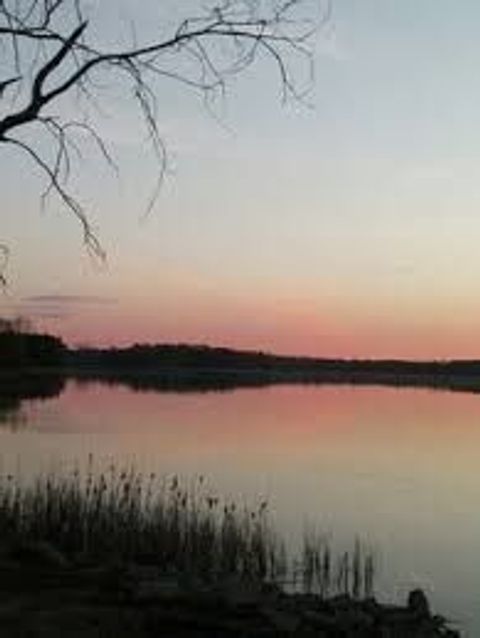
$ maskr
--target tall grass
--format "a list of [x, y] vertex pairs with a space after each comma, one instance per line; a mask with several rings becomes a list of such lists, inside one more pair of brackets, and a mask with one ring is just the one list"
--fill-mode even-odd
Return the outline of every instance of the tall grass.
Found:
[[185, 485], [177, 478], [143, 474], [132, 467], [120, 469], [113, 464], [105, 472], [97, 471], [90, 458], [86, 471], [55, 472], [40, 474], [26, 484], [13, 475], [0, 475], [0, 545], [19, 546], [40, 542], [52, 545], [72, 561], [103, 562], [111, 560], [154, 565], [167, 572], [212, 580], [234, 577], [264, 583], [285, 584], [294, 573], [296, 586], [324, 597], [341, 592], [358, 598], [373, 595], [373, 559], [356, 541], [353, 552], [347, 552], [334, 559], [329, 544], [315, 535], [305, 534], [301, 555], [295, 558], [287, 555], [285, 544], [273, 527], [266, 501], [251, 508], [223, 501], [210, 490], [202, 476]]
[[324, 598], [333, 593], [340, 593], [349, 595], [356, 599], [373, 597], [374, 592], [374, 585], [375, 565], [373, 553], [364, 547], [358, 538], [354, 541], [353, 551], [345, 551], [335, 556], [328, 541], [322, 536], [310, 531], [304, 534], [301, 562], [300, 561], [301, 580], [304, 591], [315, 593]]

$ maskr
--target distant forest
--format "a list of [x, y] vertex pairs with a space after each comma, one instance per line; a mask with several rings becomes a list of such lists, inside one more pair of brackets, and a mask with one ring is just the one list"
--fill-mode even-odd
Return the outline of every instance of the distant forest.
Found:
[[69, 350], [67, 356], [72, 365], [84, 367], [97, 367], [113, 369], [154, 370], [161, 368], [195, 368], [219, 370], [225, 369], [286, 372], [291, 371], [301, 371], [307, 373], [327, 372], [336, 373], [359, 371], [366, 373], [417, 374], [433, 375], [459, 373], [473, 375], [480, 375], [480, 361], [469, 360], [443, 361], [369, 360], [303, 357], [274, 355], [257, 351], [245, 351], [202, 345], [164, 344], [162, 345], [135, 345], [127, 348], [89, 349]]
[[386, 360], [364, 360], [283, 356], [254, 351], [242, 351], [226, 348], [201, 345], [170, 344], [136, 345], [124, 348], [88, 348], [72, 349], [67, 347], [60, 338], [46, 334], [37, 334], [25, 323], [18, 320], [8, 321], [0, 319], [0, 369], [16, 371], [24, 369], [53, 368], [69, 376], [115, 378], [123, 375], [131, 377], [136, 375], [157, 376], [194, 375], [197, 381], [201, 376], [220, 379], [222, 375], [246, 379], [254, 377], [263, 382], [279, 382], [283, 381], [304, 382], [362, 383], [370, 381], [374, 383], [401, 383], [406, 380], [417, 385], [450, 385], [461, 379], [473, 386], [480, 386], [480, 360], [422, 361]]

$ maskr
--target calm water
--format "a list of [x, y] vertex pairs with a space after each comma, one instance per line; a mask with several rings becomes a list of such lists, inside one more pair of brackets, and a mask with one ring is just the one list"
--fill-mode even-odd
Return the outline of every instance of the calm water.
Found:
[[220, 493], [253, 502], [267, 496], [277, 525], [294, 544], [307, 521], [332, 535], [335, 546], [349, 547], [356, 533], [376, 547], [381, 563], [378, 587], [380, 597], [402, 600], [410, 587], [421, 586], [428, 590], [436, 608], [468, 628], [468, 635], [480, 636], [480, 400], [480, 396], [457, 393], [384, 388], [289, 386], [203, 394], [136, 392], [122, 387], [97, 384], [81, 385], [70, 382], [58, 397], [22, 403], [21, 418], [5, 417], [0, 432], [3, 468], [25, 472], [50, 468], [94, 453], [97, 461], [134, 461], [142, 468], [186, 476], [205, 474]]

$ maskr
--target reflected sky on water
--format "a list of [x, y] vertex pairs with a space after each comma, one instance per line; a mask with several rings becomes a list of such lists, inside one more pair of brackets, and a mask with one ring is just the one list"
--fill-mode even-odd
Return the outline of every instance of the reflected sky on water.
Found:
[[401, 599], [409, 588], [420, 585], [430, 592], [438, 611], [460, 620], [474, 632], [480, 630], [480, 567], [476, 559], [480, 552], [480, 488], [478, 454], [480, 447], [480, 399], [478, 395], [426, 390], [336, 386], [287, 386], [204, 393], [137, 392], [121, 386], [68, 382], [64, 391], [56, 397], [22, 402], [20, 423], [4, 414], [0, 437], [3, 469], [28, 475], [34, 471], [71, 466], [72, 462], [84, 462], [92, 452], [99, 467], [115, 460], [118, 464], [134, 462], [139, 468], [188, 477], [202, 473], [219, 493], [252, 503], [267, 496], [275, 522], [291, 543], [296, 543], [307, 522], [332, 535], [335, 545], [350, 544], [357, 534], [374, 546], [381, 564], [378, 582], [380, 596]]

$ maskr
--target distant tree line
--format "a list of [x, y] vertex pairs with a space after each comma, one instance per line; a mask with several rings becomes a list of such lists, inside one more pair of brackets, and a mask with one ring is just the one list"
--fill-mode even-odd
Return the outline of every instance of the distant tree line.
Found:
[[285, 357], [278, 357], [253, 351], [241, 351], [225, 348], [218, 348], [201, 345], [169, 344], [137, 345], [126, 348], [97, 349], [93, 348], [79, 349], [70, 353], [73, 362], [78, 365], [85, 366], [97, 366], [111, 368], [151, 369], [160, 367], [165, 368], [188, 368], [219, 369], [232, 368], [237, 369], [254, 368], [258, 369], [269, 368], [283, 361]]
[[0, 319], [0, 370], [17, 370], [26, 368], [50, 366], [59, 366], [63, 364], [67, 346], [57, 337], [46, 334], [39, 334], [32, 331], [31, 323], [22, 318], [12, 320]]
[[256, 351], [242, 351], [229, 348], [182, 344], [138, 344], [125, 348], [91, 348], [69, 349], [60, 338], [51, 335], [35, 333], [29, 322], [23, 319], [6, 320], [0, 318], [0, 369], [20, 369], [50, 366], [62, 368], [65, 374], [80, 374], [88, 377], [98, 371], [107, 376], [128, 375], [144, 372], [164, 375], [194, 375], [195, 384], [218, 379], [221, 385], [226, 381], [226, 375], [230, 375], [229, 382], [235, 377], [257, 376], [259, 381], [279, 381], [291, 379], [298, 382], [364, 383], [368, 382], [394, 384], [406, 382], [422, 385], [444, 385], [463, 377], [480, 384], [480, 360], [425, 361], [384, 360], [367, 360], [282, 356]]
[[423, 361], [391, 360], [367, 360], [305, 357], [273, 355], [259, 351], [241, 351], [227, 348], [180, 344], [138, 344], [130, 347], [102, 349], [88, 348], [69, 351], [68, 358], [72, 365], [82, 367], [96, 367], [119, 370], [193, 369], [207, 370], [244, 370], [268, 372], [299, 372], [315, 375], [320, 374], [338, 376], [351, 374], [378, 375], [417, 375], [428, 376], [471, 375], [480, 376], [480, 361], [474, 360]]

